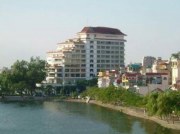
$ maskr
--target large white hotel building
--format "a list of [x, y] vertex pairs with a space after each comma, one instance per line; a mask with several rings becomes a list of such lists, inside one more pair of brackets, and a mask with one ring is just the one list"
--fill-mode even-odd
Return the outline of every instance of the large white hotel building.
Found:
[[110, 70], [119, 69], [120, 67], [124, 67], [125, 63], [124, 64], [125, 58], [124, 59], [125, 53], [124, 44], [126, 41], [124, 38], [125, 34], [118, 29], [105, 27], [84, 27], [81, 32], [77, 33], [76, 37], [72, 39], [68, 39], [66, 42], [59, 43], [57, 49], [54, 51], [47, 52], [47, 66], [46, 64], [47, 73], [46, 82], [50, 84], [56, 84], [60, 85], [65, 84], [73, 84], [76, 80], [81, 79], [90, 79], [97, 75], [98, 72], [104, 70]]

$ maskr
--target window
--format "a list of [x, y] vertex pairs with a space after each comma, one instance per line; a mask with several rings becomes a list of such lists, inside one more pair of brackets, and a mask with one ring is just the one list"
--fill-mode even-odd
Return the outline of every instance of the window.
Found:
[[105, 46], [101, 46], [101, 49], [105, 49]]
[[65, 72], [69, 72], [69, 69], [65, 69]]
[[83, 55], [80, 57], [85, 58], [85, 55]]
[[85, 64], [81, 64], [81, 67], [85, 67], [86, 65]]
[[109, 52], [111, 51], [106, 51], [107, 54], [111, 53]]
[[85, 72], [85, 69], [81, 69], [81, 72]]
[[94, 48], [92, 45], [90, 47], [91, 49]]
[[90, 63], [93, 63], [93, 60], [90, 60]]
[[105, 63], [105, 60], [101, 60], [101, 63]]
[[90, 41], [90, 44], [93, 44], [94, 42], [95, 41]]
[[90, 69], [90, 72], [93, 72], [93, 69]]
[[90, 67], [93, 67], [95, 65], [91, 64], [90, 63]]
[[107, 53], [103, 50], [101, 50], [101, 53], [103, 54]]
[[85, 74], [81, 74], [81, 77], [85, 77]]
[[104, 44], [106, 42], [102, 41], [101, 40], [101, 44]]
[[81, 62], [85, 62], [85, 60], [81, 60]]
[[62, 74], [59, 74], [56, 76], [61, 77], [62, 77]]
[[80, 74], [76, 74], [76, 77], [80, 77]]
[[65, 77], [69, 77], [69, 74], [65, 74]]
[[107, 41], [106, 44], [111, 44], [111, 42], [109, 41]]
[[85, 50], [81, 50], [81, 53], [85, 53]]
[[93, 58], [93, 55], [90, 55], [90, 58]]
[[62, 72], [62, 69], [57, 69], [57, 72]]
[[80, 72], [80, 69], [77, 69], [74, 71], [79, 72]]
[[93, 53], [95, 51], [91, 50], [90, 49], [90, 53]]

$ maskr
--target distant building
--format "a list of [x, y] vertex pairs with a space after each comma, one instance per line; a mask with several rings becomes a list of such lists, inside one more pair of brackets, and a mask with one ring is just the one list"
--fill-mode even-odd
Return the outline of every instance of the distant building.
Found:
[[125, 52], [124, 45], [126, 41], [124, 38], [125, 34], [118, 29], [105, 27], [84, 27], [77, 35], [74, 39], [70, 39], [64, 42], [58, 44], [57, 50], [53, 51], [47, 53], [47, 63], [46, 67], [47, 71], [47, 75], [46, 79], [47, 83], [62, 85], [67, 83], [71, 84], [75, 83], [76, 80], [81, 79], [91, 79], [96, 76], [99, 71], [103, 70], [107, 70], [118, 69], [125, 66], [124, 59]]
[[169, 77], [167, 73], [146, 73], [145, 77], [146, 85], [144, 86], [134, 86], [134, 87], [136, 91], [137, 92], [142, 95], [146, 95], [151, 92], [162, 92], [168, 89], [169, 89], [169, 85], [168, 78]]
[[140, 73], [131, 73], [133, 72], [129, 73], [131, 72], [127, 72], [123, 74], [122, 77], [122, 86], [127, 89], [134, 86], [135, 84], [136, 86], [141, 75]]
[[143, 56], [142, 65], [144, 68], [151, 68], [153, 64], [156, 59], [155, 57], [149, 56], [145, 56], [144, 58]]
[[98, 77], [98, 83], [97, 84], [99, 88], [104, 88], [109, 86], [112, 85], [118, 76], [119, 72], [118, 74], [118, 71], [112, 70], [111, 71], [99, 72]]
[[133, 63], [132, 65], [132, 63], [128, 65], [127, 68], [127, 72], [133, 72], [131, 73], [135, 72], [133, 73], [139, 73], [142, 67], [141, 63]]
[[178, 81], [180, 81], [180, 59], [179, 58], [171, 57], [172, 71], [172, 84], [177, 84]]
[[167, 73], [168, 75], [168, 80], [169, 84], [171, 84], [172, 78], [171, 74], [172, 70], [171, 67], [171, 63], [167, 60], [162, 60], [160, 56], [157, 60], [155, 60], [153, 65], [152, 66], [152, 73]]

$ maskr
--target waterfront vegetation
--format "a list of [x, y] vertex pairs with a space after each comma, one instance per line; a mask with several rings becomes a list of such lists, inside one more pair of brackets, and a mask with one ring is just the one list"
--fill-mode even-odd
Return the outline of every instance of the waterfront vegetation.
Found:
[[32, 57], [29, 62], [27, 61], [22, 60], [22, 61], [17, 60], [11, 67], [11, 69], [4, 70], [0, 75], [0, 94], [9, 95], [13, 95], [17, 94], [21, 95], [24, 94], [31, 94], [31, 96], [33, 91], [34, 91], [36, 87], [36, 83], [38, 83], [45, 79], [46, 72], [45, 71], [45, 61], [40, 59], [39, 57], [34, 58]]
[[88, 96], [92, 98], [90, 99], [94, 99], [103, 103], [106, 103], [116, 105], [132, 107], [144, 108], [147, 112], [149, 116], [157, 116], [161, 118], [161, 119], [168, 120], [166, 121], [172, 120], [174, 124], [174, 119], [179, 120], [180, 114], [180, 92], [178, 91], [174, 91], [168, 90], [165, 92], [153, 92], [149, 94], [146, 96], [142, 96], [134, 92], [127, 90], [123, 88], [116, 88], [112, 86], [111, 87], [105, 88], [100, 88], [94, 87], [90, 88], [81, 94], [82, 97]]

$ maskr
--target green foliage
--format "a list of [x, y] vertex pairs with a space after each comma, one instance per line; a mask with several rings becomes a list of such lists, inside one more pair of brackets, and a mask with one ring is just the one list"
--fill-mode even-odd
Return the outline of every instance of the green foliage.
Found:
[[137, 94], [134, 93], [126, 90], [127, 89], [120, 88], [116, 89], [115, 87], [111, 86], [107, 88], [102, 88], [92, 87], [87, 90], [80, 95], [83, 96], [89, 96], [93, 99], [100, 101], [102, 101], [104, 103], [109, 103], [119, 105], [136, 106], [141, 106], [142, 102], [142, 100], [143, 98]]
[[176, 52], [178, 53], [174, 53], [170, 56], [178, 59], [180, 59], [180, 52]]
[[0, 74], [0, 78], [1, 94], [13, 94], [18, 91], [21, 95], [23, 91], [27, 90], [32, 93], [32, 92], [35, 88], [35, 84], [42, 81], [45, 77], [46, 73], [45, 72], [45, 61], [40, 59], [39, 57], [34, 58], [32, 57], [29, 62], [23, 60], [21, 61], [18, 60], [12, 65], [10, 70], [7, 70], [3, 72]]
[[84, 89], [85, 91], [87, 87], [92, 87], [97, 85], [97, 78], [94, 78], [90, 80], [78, 80], [76, 83], [77, 88], [80, 93], [84, 91]]
[[147, 102], [146, 107], [148, 111], [149, 115], [154, 115], [158, 109], [157, 104], [157, 100], [159, 93], [155, 92], [150, 94], [147, 96]]
[[166, 91], [168, 92], [160, 93], [152, 93], [147, 96], [146, 97], [146, 107], [149, 114], [150, 115], [157, 115], [161, 117], [167, 117], [173, 114], [178, 115], [179, 117], [180, 113], [180, 92], [178, 91]]

